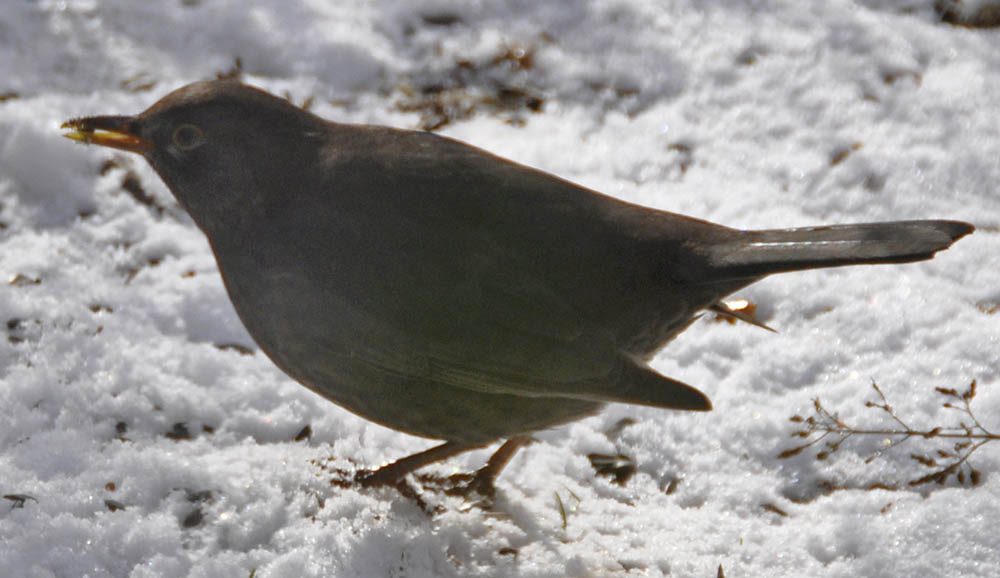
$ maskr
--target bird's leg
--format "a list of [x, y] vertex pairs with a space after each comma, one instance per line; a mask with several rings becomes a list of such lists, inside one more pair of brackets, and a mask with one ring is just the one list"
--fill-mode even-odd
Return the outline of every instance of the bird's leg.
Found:
[[[408, 474], [426, 465], [449, 458], [460, 453], [482, 447], [487, 444], [473, 444], [451, 441], [403, 458], [375, 470], [366, 470], [358, 472], [354, 479], [364, 487], [387, 486], [396, 485]], [[502, 468], [503, 464], [498, 467]]]
[[[492, 500], [496, 491], [494, 481], [520, 448], [532, 442], [532, 437], [523, 435], [510, 438], [492, 455], [484, 466], [470, 476], [466, 475], [468, 481], [447, 493], [466, 497], [474, 493], [488, 500]], [[452, 476], [453, 480], [458, 481], [459, 476]]]
[[[422, 501], [416, 493], [404, 480], [407, 475], [429, 464], [446, 459], [461, 453], [483, 447], [487, 444], [471, 444], [451, 441], [403, 458], [378, 469], [360, 471], [355, 476], [355, 481], [364, 487], [391, 486], [397, 487], [403, 495], [414, 499], [422, 505]], [[531, 436], [515, 436], [506, 441], [493, 453], [484, 466], [472, 474], [456, 474], [447, 479], [454, 486], [444, 491], [449, 495], [467, 498], [475, 497], [480, 506], [491, 505], [496, 493], [495, 480], [520, 448], [532, 442]]]

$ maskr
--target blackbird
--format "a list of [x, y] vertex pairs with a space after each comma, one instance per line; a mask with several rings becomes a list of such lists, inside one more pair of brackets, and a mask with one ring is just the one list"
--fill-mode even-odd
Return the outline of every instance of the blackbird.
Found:
[[476, 489], [490, 492], [494, 478], [532, 432], [595, 414], [609, 401], [685, 410], [709, 410], [710, 402], [701, 391], [651, 370], [646, 361], [706, 309], [729, 313], [719, 300], [773, 273], [856, 264], [899, 263], [925, 260], [975, 229], [971, 224], [940, 219], [772, 230], [743, 231], [619, 200], [449, 138], [425, 132], [329, 122], [263, 91], [230, 79], [194, 83], [176, 90], [136, 116], [93, 116], [65, 122], [70, 139], [138, 153], [145, 157], [209, 240], [234, 308], [258, 345], [286, 374], [327, 399], [379, 424], [446, 443], [358, 476], [363, 484], [395, 484], [416, 468], [500, 440], [507, 440], [472, 480]]

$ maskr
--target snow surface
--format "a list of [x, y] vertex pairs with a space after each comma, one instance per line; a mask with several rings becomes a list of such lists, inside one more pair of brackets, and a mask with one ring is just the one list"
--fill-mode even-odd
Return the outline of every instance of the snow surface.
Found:
[[[876, 380], [902, 418], [918, 429], [958, 423], [964, 415], [944, 407], [935, 387], [964, 389], [974, 378], [980, 387], [972, 406], [986, 428], [1000, 429], [1000, 130], [1000, 31], [942, 24], [929, 0], [631, 0], [474, 2], [362, 0], [172, 0], [164, 2], [41, 0], [4, 3], [0, 23], [0, 276], [0, 311], [9, 337], [0, 343], [0, 515], [0, 575], [16, 577], [241, 577], [338, 576], [652, 576], [755, 576], [996, 576], [1000, 571], [1000, 458], [989, 444], [972, 456], [981, 484], [906, 485], [931, 471], [909, 455], [951, 448], [945, 441], [916, 439], [882, 453], [884, 437], [857, 438], [821, 462], [812, 450], [783, 461], [777, 454], [797, 443], [790, 415], [811, 415], [813, 398], [860, 427], [894, 426], [882, 412], [865, 406]], [[475, 95], [511, 85], [544, 98], [539, 113], [485, 107], [442, 128], [442, 132], [624, 199], [748, 229], [893, 219], [950, 218], [972, 221], [979, 230], [930, 262], [899, 266], [861, 267], [774, 277], [741, 293], [779, 333], [700, 320], [655, 359], [656, 369], [706, 390], [716, 411], [694, 415], [627, 406], [539, 435], [504, 471], [494, 512], [428, 492], [424, 498], [443, 509], [429, 515], [393, 490], [353, 490], [329, 485], [330, 469], [383, 464], [434, 444], [373, 425], [319, 398], [282, 375], [259, 351], [249, 355], [227, 345], [254, 347], [227, 300], [208, 245], [143, 160], [62, 139], [58, 124], [72, 116], [138, 112], [175, 87], [229, 70], [239, 57], [248, 82], [282, 94], [330, 119], [417, 127], [422, 117], [399, 104], [441, 78], [463, 78]], [[587, 453], [631, 455], [638, 471], [623, 487], [595, 474]], [[488, 453], [482, 450], [429, 468], [437, 476], [477, 468]], [[140, 204], [122, 185], [129, 174], [150, 199]], [[312, 437], [294, 441], [307, 423]], [[624, 417], [635, 424], [612, 431]]]

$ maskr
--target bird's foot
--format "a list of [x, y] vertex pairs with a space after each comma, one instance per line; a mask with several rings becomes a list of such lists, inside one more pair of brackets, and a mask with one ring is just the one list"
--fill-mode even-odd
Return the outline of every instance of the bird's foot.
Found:
[[374, 487], [397, 486], [405, 481], [406, 476], [424, 466], [445, 459], [462, 452], [479, 447], [479, 444], [464, 444], [456, 442], [448, 442], [398, 460], [374, 470], [361, 470], [354, 475], [353, 482], [346, 485], [352, 485], [356, 484], [362, 487]]
[[517, 436], [508, 440], [492, 455], [484, 466], [472, 474], [455, 474], [446, 479], [445, 484], [441, 484], [443, 492], [447, 495], [461, 497], [472, 506], [487, 510], [492, 510], [497, 492], [495, 481], [503, 469], [518, 450], [533, 440], [528, 436]]
[[405, 475], [400, 477], [397, 473], [385, 467], [372, 470], [360, 470], [355, 473], [353, 477], [354, 485], [366, 488], [372, 488], [393, 486], [397, 486], [401, 483], [405, 483]]
[[487, 467], [483, 467], [475, 472], [455, 474], [447, 478], [448, 486], [444, 488], [444, 493], [449, 496], [460, 497], [471, 506], [490, 511], [494, 506], [497, 493], [497, 489], [495, 485], [495, 473]]
[[[383, 487], [395, 487], [401, 495], [414, 501], [426, 512], [433, 513], [419, 493], [406, 479], [420, 467], [478, 446], [448, 442], [441, 445], [407, 457], [377, 469], [356, 471], [352, 476], [347, 472], [338, 471], [342, 476], [332, 479], [330, 484], [345, 488], [354, 487], [372, 488]], [[495, 479], [517, 451], [532, 440], [527, 436], [516, 436], [506, 441], [489, 459], [484, 467], [471, 474], [456, 474], [445, 479], [429, 476], [418, 476], [417, 479], [422, 487], [451, 496], [461, 497], [476, 507], [492, 509], [496, 495]]]
[[397, 477], [394, 472], [388, 472], [385, 467], [373, 470], [360, 470], [355, 472], [352, 478], [340, 482], [334, 481], [330, 482], [343, 487], [351, 487], [372, 488], [391, 487], [396, 489], [401, 496], [411, 501], [426, 514], [430, 516], [440, 512], [440, 507], [434, 507], [427, 503], [414, 486], [410, 484], [406, 477]]

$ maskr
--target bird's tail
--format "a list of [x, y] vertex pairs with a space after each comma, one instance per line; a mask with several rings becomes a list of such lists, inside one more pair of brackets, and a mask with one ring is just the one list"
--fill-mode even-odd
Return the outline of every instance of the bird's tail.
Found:
[[756, 278], [775, 273], [807, 269], [860, 264], [901, 263], [931, 259], [937, 251], [948, 249], [955, 241], [975, 230], [971, 224], [957, 221], [937, 220], [918, 220], [773, 230], [746, 231], [729, 242], [712, 246], [708, 257], [712, 266], [729, 278]]

